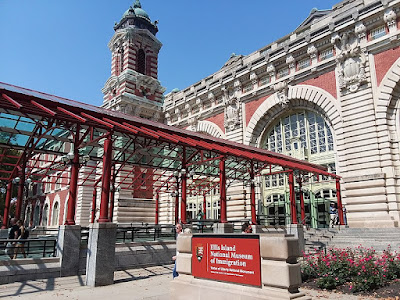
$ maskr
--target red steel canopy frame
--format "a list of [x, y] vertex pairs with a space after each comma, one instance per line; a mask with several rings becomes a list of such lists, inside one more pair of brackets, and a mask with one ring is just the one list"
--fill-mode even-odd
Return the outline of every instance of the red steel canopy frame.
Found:
[[[22, 176], [38, 182], [50, 181], [54, 178], [68, 178], [69, 184], [70, 198], [68, 202], [67, 224], [74, 224], [75, 212], [76, 188], [81, 185], [96, 187], [101, 176], [102, 188], [99, 222], [110, 222], [109, 205], [110, 192], [117, 188], [131, 190], [133, 193], [143, 191], [153, 192], [155, 196], [162, 192], [180, 192], [182, 201], [186, 203], [186, 194], [201, 190], [203, 195], [215, 186], [215, 181], [219, 182], [221, 194], [221, 222], [226, 222], [226, 182], [238, 181], [251, 182], [252, 220], [255, 220], [254, 176], [259, 176], [264, 169], [280, 168], [284, 172], [298, 176], [307, 174], [324, 175], [335, 179], [340, 189], [339, 176], [327, 172], [326, 168], [277, 153], [205, 135], [90, 105], [3, 83], [0, 83], [0, 181], [6, 182], [8, 188], [15, 177]], [[182, 222], [186, 221], [186, 205], [182, 205], [181, 210]], [[111, 178], [115, 179], [114, 187], [110, 189]], [[17, 199], [18, 206], [22, 201], [22, 194]], [[337, 204], [341, 209], [340, 191]], [[292, 202], [292, 215], [296, 208]], [[26, 160], [26, 169], [21, 170]], [[157, 195], [157, 208], [160, 200]], [[179, 175], [172, 175], [178, 170]], [[196, 180], [189, 180], [191, 175]], [[8, 218], [8, 211], [3, 214]], [[295, 215], [291, 220], [295, 222]]]

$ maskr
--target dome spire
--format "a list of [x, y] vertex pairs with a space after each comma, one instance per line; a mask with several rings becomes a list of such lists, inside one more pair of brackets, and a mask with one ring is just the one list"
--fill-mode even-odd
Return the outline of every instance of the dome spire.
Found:
[[140, 0], [136, 0], [133, 6], [135, 8], [141, 8], [141, 5]]

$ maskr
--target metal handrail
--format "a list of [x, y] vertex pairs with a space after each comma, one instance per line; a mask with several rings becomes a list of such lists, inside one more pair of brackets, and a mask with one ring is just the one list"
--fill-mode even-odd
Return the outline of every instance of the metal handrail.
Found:
[[0, 239], [0, 258], [5, 256], [8, 257], [8, 255], [5, 250], [7, 249], [7, 245], [10, 243], [16, 244], [17, 243], [23, 243], [23, 248], [27, 256], [46, 257], [50, 257], [48, 256], [55, 257], [56, 255], [56, 247], [57, 239], [53, 238], [39, 238], [17, 239]]

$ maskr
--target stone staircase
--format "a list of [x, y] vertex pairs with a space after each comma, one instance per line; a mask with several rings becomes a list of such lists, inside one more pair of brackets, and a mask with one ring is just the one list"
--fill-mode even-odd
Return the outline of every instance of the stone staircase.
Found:
[[305, 253], [314, 253], [325, 248], [345, 248], [349, 247], [354, 248], [361, 246], [365, 248], [374, 248], [375, 250], [380, 252], [388, 248], [389, 244], [392, 251], [400, 249], [400, 228], [333, 228], [331, 229], [313, 229], [305, 230], [304, 234], [305, 240]]

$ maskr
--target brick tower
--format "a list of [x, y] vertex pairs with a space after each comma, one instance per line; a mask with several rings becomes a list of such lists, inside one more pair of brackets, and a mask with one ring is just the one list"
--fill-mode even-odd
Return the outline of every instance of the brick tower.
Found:
[[152, 23], [148, 15], [141, 7], [140, 1], [136, 0], [134, 4], [124, 13], [119, 23], [116, 23], [114, 27], [115, 33], [108, 44], [108, 46], [112, 53], [111, 71], [111, 75], [103, 87], [104, 101], [102, 107], [121, 112], [156, 121], [163, 121], [162, 114], [162, 106], [163, 94], [165, 90], [161, 85], [157, 78], [158, 74], [158, 54], [162, 44], [155, 36], [158, 31], [157, 25], [157, 21]]

